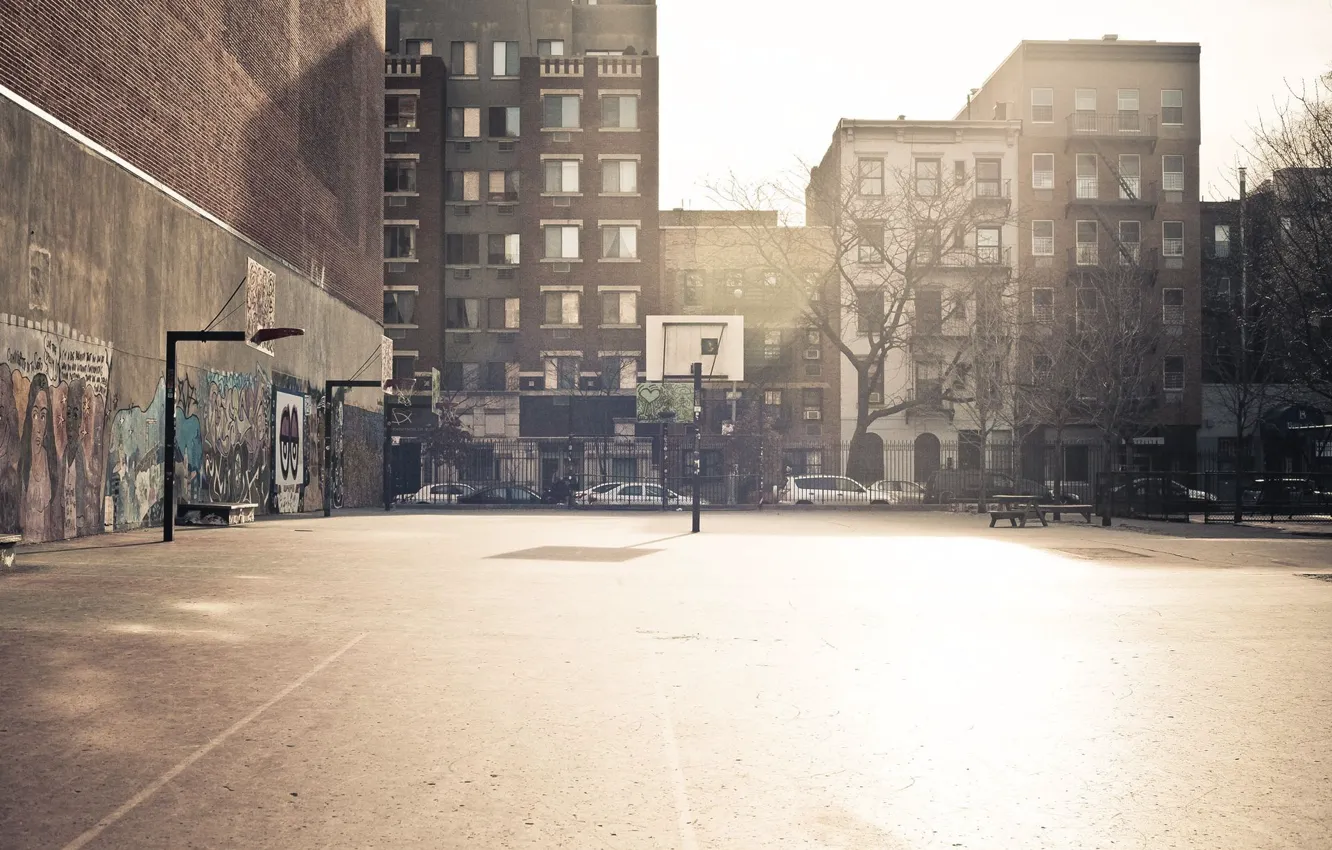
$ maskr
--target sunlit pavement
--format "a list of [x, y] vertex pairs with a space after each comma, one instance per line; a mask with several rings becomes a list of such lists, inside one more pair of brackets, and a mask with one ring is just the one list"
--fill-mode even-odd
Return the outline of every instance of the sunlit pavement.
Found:
[[131, 536], [97, 541], [99, 547], [20, 554], [20, 571], [0, 577], [0, 848], [735, 848], [1330, 848], [1332, 836], [1332, 583], [1300, 575], [1332, 572], [1332, 542], [1270, 535], [1184, 538], [1074, 524], [993, 531], [976, 516], [785, 511], [704, 516], [704, 534], [688, 536], [688, 514], [364, 514], [181, 533], [169, 547]]

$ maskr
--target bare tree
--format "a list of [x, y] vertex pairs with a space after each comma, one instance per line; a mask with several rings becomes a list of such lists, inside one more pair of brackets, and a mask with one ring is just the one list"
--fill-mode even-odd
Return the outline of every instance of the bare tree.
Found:
[[[797, 292], [806, 325], [818, 331], [837, 349], [856, 374], [855, 421], [845, 473], [854, 478], [871, 481], [882, 474], [883, 454], [868, 437], [873, 422], [910, 409], [952, 402], [962, 352], [959, 347], [937, 364], [939, 374], [922, 385], [908, 379], [901, 384], [908, 388], [876, 404], [870, 397], [888, 385], [886, 371], [904, 361], [889, 356], [907, 350], [912, 340], [917, 295], [941, 272], [956, 272], [991, 260], [979, 254], [973, 235], [977, 222], [998, 223], [992, 210], [980, 211], [970, 181], [943, 180], [941, 174], [930, 178], [886, 167], [873, 176], [822, 167], [749, 186], [734, 177], [710, 188], [720, 205], [738, 210], [734, 225], [776, 276], [775, 284]], [[753, 224], [755, 211], [778, 210], [779, 227]], [[797, 226], [791, 209], [805, 208], [806, 227]], [[952, 316], [945, 311], [938, 319], [945, 322]]]

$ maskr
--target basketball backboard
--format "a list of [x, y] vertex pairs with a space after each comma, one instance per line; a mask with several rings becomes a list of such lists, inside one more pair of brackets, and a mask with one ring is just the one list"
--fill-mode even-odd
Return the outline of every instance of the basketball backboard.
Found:
[[272, 342], [253, 342], [254, 337], [263, 329], [276, 327], [275, 306], [275, 289], [276, 273], [257, 262], [252, 258], [248, 258], [247, 271], [245, 282], [245, 309], [246, 331], [247, 344], [268, 355], [273, 356]]
[[744, 337], [743, 316], [735, 315], [709, 316], [687, 315], [647, 316], [646, 333], [646, 381], [653, 382], [690, 380], [692, 363], [701, 363], [704, 381], [740, 381], [744, 379]]

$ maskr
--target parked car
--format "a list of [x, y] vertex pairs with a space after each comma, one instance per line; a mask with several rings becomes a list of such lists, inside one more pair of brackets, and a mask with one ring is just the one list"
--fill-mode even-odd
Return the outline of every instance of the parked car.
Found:
[[1314, 479], [1300, 476], [1265, 476], [1245, 483], [1243, 491], [1243, 503], [1248, 506], [1268, 507], [1281, 509], [1320, 508], [1332, 505], [1332, 493], [1320, 490]]
[[[963, 470], [950, 469], [936, 471], [929, 479], [926, 486], [926, 501], [933, 503], [949, 503], [961, 501], [974, 501], [980, 499], [981, 471], [971, 469]], [[987, 496], [1002, 494], [1036, 496], [1044, 502], [1050, 503], [1054, 497], [1052, 492], [1041, 483], [1029, 479], [1017, 477], [999, 471], [986, 471], [985, 476], [985, 492]]]
[[872, 500], [869, 491], [856, 480], [844, 476], [828, 475], [801, 475], [789, 477], [777, 495], [779, 504], [870, 504]]
[[1162, 477], [1141, 477], [1111, 489], [1113, 500], [1128, 504], [1148, 502], [1157, 502], [1191, 508], [1198, 508], [1215, 505], [1218, 501], [1216, 496], [1200, 489], [1190, 488], [1175, 480]]
[[[655, 484], [645, 483], [624, 483], [588, 496], [587, 503], [594, 505], [630, 505], [661, 506], [664, 492], [666, 504], [672, 506], [692, 505], [692, 495], [683, 495]], [[700, 499], [700, 505], [708, 505], [707, 499]]]
[[901, 504], [918, 504], [923, 503], [925, 496], [925, 487], [913, 481], [899, 480], [880, 480], [867, 487], [872, 503]]
[[461, 497], [474, 492], [475, 488], [469, 485], [460, 483], [429, 484], [423, 487], [415, 493], [400, 495], [396, 501], [402, 503], [444, 505], [453, 504]]
[[609, 492], [630, 482], [616, 481], [609, 481], [600, 483], [591, 487], [577, 491], [574, 495], [576, 503], [587, 503], [591, 497]]
[[457, 504], [519, 504], [534, 505], [544, 503], [542, 497], [533, 489], [523, 485], [500, 485], [479, 490], [457, 498]]

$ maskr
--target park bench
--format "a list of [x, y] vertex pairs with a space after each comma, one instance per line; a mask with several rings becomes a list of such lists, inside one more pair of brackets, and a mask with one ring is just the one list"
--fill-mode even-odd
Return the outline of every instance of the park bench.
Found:
[[176, 525], [238, 525], [253, 522], [258, 505], [254, 503], [183, 502], [178, 505]]
[[22, 541], [22, 536], [17, 534], [0, 534], [0, 568], [8, 569], [13, 566], [16, 548]]
[[1062, 513], [1072, 513], [1082, 515], [1088, 523], [1091, 523], [1091, 517], [1094, 507], [1089, 504], [1062, 504], [1058, 505], [1039, 505], [1038, 508], [1042, 515], [1048, 513], [1052, 514], [1055, 521], [1059, 521]]
[[999, 505], [998, 509], [989, 511], [991, 528], [995, 527], [996, 522], [1000, 520], [1009, 520], [1012, 527], [1026, 527], [1027, 519], [1033, 516], [1041, 522], [1042, 526], [1048, 525], [1038, 505], [1035, 497], [1024, 495], [1012, 495], [1007, 494], [990, 497]]

